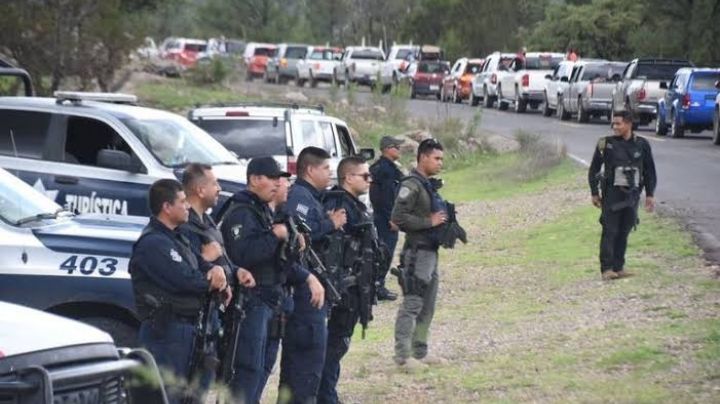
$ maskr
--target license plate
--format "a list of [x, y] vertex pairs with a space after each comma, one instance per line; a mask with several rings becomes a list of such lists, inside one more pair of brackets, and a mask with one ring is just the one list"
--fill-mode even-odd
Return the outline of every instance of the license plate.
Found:
[[429, 88], [431, 91], [435, 91], [439, 90], [439, 86], [437, 85], [430, 85]]

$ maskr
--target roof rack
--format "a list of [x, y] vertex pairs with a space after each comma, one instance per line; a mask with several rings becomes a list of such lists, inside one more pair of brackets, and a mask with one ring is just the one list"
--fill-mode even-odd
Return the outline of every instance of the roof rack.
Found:
[[84, 101], [95, 101], [122, 104], [137, 105], [137, 97], [131, 94], [115, 93], [89, 92], [59, 91], [55, 91], [54, 95], [57, 104], [62, 104], [67, 101], [71, 102], [73, 104], [80, 104]]
[[195, 108], [213, 108], [236, 107], [269, 107], [293, 109], [297, 110], [300, 109], [313, 109], [322, 113], [326, 112], [323, 105], [316, 105], [292, 103], [272, 102], [234, 102], [232, 103], [223, 103], [201, 104], [195, 104]]

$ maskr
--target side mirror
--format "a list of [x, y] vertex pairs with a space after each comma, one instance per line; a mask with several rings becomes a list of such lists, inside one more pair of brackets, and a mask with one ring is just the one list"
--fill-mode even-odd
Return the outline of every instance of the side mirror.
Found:
[[659, 84], [659, 88], [662, 89], [668, 89], [668, 87], [667, 82], [663, 81], [662, 80]]
[[370, 148], [362, 148], [361, 150], [360, 148], [358, 155], [367, 161], [369, 161], [373, 160], [375, 156], [375, 152], [374, 149]]
[[547, 74], [546, 76], [545, 74], [545, 79], [550, 80], [554, 79], [553, 78], [551, 74]]
[[129, 154], [120, 150], [102, 149], [97, 152], [97, 166], [105, 168], [121, 170], [134, 173], [138, 173], [142, 171], [142, 165], [139, 161], [135, 159]]
[[719, 80], [715, 82], [715, 87], [718, 89], [720, 89], [720, 80]]
[[565, 83], [569, 82], [569, 78], [566, 76], [564, 76], [560, 78], [560, 81]]

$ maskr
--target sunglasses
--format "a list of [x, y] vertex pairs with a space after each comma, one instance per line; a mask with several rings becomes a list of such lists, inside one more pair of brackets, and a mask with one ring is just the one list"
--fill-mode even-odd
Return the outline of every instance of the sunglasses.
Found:
[[350, 174], [348, 175], [355, 176], [362, 176], [365, 181], [369, 181], [372, 177], [373, 176], [369, 173], [364, 173], [360, 174]]
[[434, 138], [427, 138], [420, 142], [419, 147], [428, 146], [432, 147], [440, 145], [440, 142]]

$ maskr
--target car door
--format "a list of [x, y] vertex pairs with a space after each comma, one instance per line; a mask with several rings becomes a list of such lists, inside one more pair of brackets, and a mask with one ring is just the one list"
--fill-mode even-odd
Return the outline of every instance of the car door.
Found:
[[582, 67], [577, 65], [572, 68], [569, 79], [564, 91], [566, 94], [563, 99], [566, 100], [566, 105], [567, 109], [571, 112], [576, 112], [578, 108], [578, 103], [577, 84], [581, 75]]

